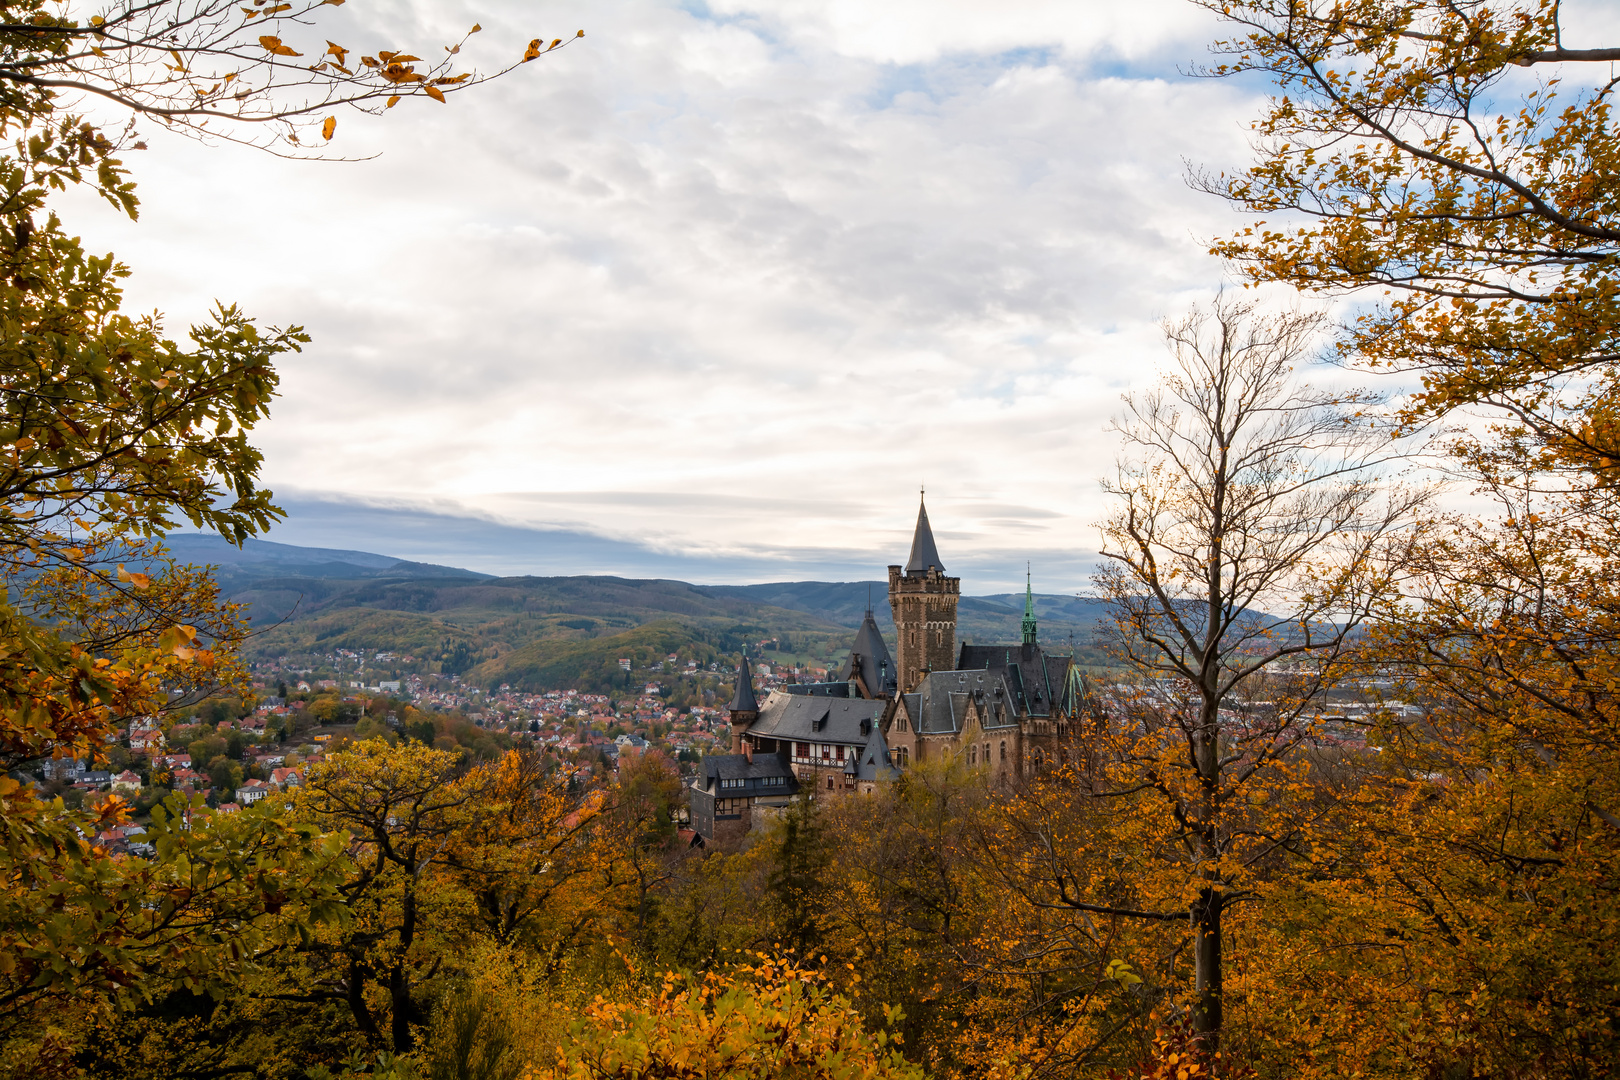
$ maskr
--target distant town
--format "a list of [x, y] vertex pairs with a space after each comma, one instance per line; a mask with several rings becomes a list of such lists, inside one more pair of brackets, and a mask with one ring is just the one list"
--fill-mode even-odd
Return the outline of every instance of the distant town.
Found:
[[[206, 810], [227, 813], [302, 784], [306, 769], [353, 740], [393, 733], [463, 754], [468, 760], [492, 760], [517, 745], [539, 749], [578, 784], [613, 774], [621, 755], [660, 751], [690, 777], [702, 756], [729, 748], [728, 718], [723, 706], [692, 703], [693, 697], [729, 699], [738, 668], [674, 653], [649, 666], [636, 667], [628, 657], [619, 665], [636, 683], [631, 691], [608, 696], [569, 689], [523, 692], [504, 685], [487, 692], [457, 676], [411, 671], [422, 663], [414, 656], [386, 651], [339, 649], [293, 662], [262, 660], [255, 665], [253, 697], [218, 696], [178, 708], [164, 717], [135, 717], [91, 760], [68, 758], [41, 763], [35, 776], [47, 797], [60, 796], [72, 808], [94, 805], [112, 793], [133, 804], [138, 820], [172, 792], [204, 796]], [[826, 668], [753, 662], [754, 683], [765, 692], [785, 684], [827, 678]], [[107, 830], [96, 842], [137, 855], [150, 855], [145, 826], [137, 821]]]

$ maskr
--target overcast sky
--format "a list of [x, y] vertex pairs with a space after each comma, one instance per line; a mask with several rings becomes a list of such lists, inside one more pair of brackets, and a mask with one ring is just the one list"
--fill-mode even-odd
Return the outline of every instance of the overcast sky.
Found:
[[1021, 584], [1026, 559], [1046, 592], [1083, 589], [1115, 441], [1104, 429], [1124, 390], [1148, 383], [1163, 355], [1155, 322], [1213, 294], [1223, 272], [1205, 242], [1238, 223], [1228, 207], [1185, 187], [1186, 166], [1241, 167], [1263, 87], [1184, 78], [1217, 30], [1211, 17], [1181, 0], [996, 0], [832, 0], [550, 3], [352, 0], [318, 34], [359, 48], [436, 49], [477, 20], [485, 29], [462, 56], [488, 69], [537, 36], [587, 38], [444, 105], [411, 100], [382, 119], [340, 114], [336, 150], [380, 158], [353, 164], [282, 162], [247, 149], [199, 146], [150, 132], [151, 151], [133, 157], [145, 207], [140, 224], [122, 225], [112, 211], [75, 203], [68, 226], [131, 264], [130, 307], [163, 310], [177, 333], [217, 299], [238, 303], [266, 324], [303, 323], [315, 342], [282, 364], [282, 396], [259, 434], [267, 479], [292, 514], [271, 539], [365, 550], [504, 573], [654, 573], [703, 581], [869, 578], [904, 558], [923, 483], [943, 558], [972, 594]]

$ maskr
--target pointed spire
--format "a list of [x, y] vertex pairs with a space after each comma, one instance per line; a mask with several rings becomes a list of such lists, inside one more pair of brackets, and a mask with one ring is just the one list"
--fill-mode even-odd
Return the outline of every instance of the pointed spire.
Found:
[[745, 651], [741, 656], [735, 696], [730, 706], [731, 713], [758, 713], [758, 704], [752, 683], [751, 669]]
[[1026, 568], [1026, 603], [1021, 626], [1022, 632], [1022, 644], [1027, 645], [1036, 645], [1037, 631], [1037, 623], [1034, 612], [1031, 574], [1028, 562]]
[[937, 550], [927, 515], [925, 503], [920, 499], [919, 514], [909, 559], [904, 571], [909, 575], [926, 573], [930, 565], [942, 574], [944, 569]]

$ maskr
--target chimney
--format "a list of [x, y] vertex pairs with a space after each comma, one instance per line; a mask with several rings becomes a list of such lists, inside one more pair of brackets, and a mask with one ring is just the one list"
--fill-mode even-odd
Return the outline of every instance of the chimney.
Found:
[[753, 762], [753, 745], [751, 740], [743, 741], [743, 752], [750, 766]]

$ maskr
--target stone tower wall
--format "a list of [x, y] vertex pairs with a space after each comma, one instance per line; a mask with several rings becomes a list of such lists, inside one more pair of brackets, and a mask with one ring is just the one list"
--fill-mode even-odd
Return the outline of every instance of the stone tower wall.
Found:
[[889, 597], [898, 640], [897, 659], [899, 689], [902, 693], [912, 691], [926, 670], [954, 670], [956, 649], [955, 637], [960, 579], [943, 575], [933, 568], [922, 574], [905, 574], [900, 566], [892, 564], [889, 568]]

